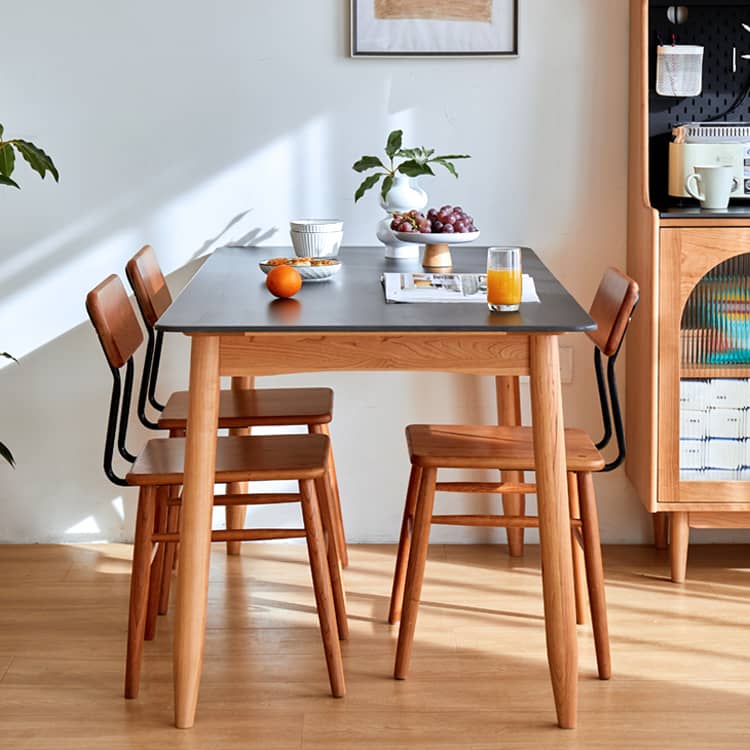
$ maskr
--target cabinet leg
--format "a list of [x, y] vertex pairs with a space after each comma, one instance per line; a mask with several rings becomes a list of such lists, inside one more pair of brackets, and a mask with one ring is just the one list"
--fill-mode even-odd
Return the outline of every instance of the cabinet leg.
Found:
[[671, 557], [671, 567], [672, 581], [676, 583], [683, 583], [686, 579], [689, 539], [689, 514], [686, 512], [673, 512], [671, 520], [671, 543], [670, 547]]
[[656, 549], [661, 550], [666, 550], [668, 546], [668, 539], [669, 513], [664, 512], [654, 513], [653, 516], [654, 542]]

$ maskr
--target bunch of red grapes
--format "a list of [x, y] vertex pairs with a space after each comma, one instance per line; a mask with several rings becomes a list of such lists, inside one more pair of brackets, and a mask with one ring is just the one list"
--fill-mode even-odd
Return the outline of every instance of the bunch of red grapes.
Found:
[[434, 208], [430, 209], [426, 215], [414, 210], [401, 214], [395, 212], [390, 226], [392, 230], [409, 233], [437, 234], [466, 233], [477, 231], [472, 217], [465, 213], [461, 207], [446, 205], [438, 209]]

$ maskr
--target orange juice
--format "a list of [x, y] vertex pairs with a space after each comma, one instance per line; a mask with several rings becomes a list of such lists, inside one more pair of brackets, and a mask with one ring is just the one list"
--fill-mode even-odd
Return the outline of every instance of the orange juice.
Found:
[[504, 306], [513, 305], [519, 305], [522, 297], [522, 273], [520, 268], [515, 269], [489, 269], [487, 272], [487, 300], [490, 305], [500, 305]]

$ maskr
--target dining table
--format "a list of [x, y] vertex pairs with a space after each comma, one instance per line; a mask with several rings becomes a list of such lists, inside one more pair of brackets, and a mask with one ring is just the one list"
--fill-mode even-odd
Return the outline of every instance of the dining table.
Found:
[[[419, 260], [386, 260], [381, 247], [342, 247], [338, 255], [342, 269], [327, 281], [305, 282], [295, 298], [275, 300], [267, 290], [259, 261], [295, 255], [290, 247], [221, 247], [210, 255], [157, 323], [159, 331], [183, 333], [191, 338], [188, 415], [181, 520], [173, 660], [175, 725], [184, 729], [194, 726], [205, 639], [220, 376], [230, 376], [234, 387], [251, 387], [254, 376], [322, 372], [417, 371], [482, 375], [497, 377], [498, 395], [525, 374], [529, 376], [541, 554], [544, 615], [548, 661], [558, 725], [563, 728], [576, 727], [578, 658], [559, 352], [559, 336], [594, 330], [594, 322], [531, 248], [522, 248], [523, 272], [533, 278], [540, 302], [523, 302], [518, 312], [496, 313], [477, 303], [386, 303], [382, 281], [383, 273], [422, 273]], [[453, 273], [483, 273], [486, 265], [486, 247], [464, 246], [453, 251]], [[381, 418], [389, 418], [386, 403]]]

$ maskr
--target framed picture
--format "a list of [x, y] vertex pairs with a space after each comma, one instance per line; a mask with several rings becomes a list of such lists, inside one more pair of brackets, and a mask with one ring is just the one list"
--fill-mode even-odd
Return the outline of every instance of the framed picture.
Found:
[[351, 0], [351, 57], [375, 57], [388, 56], [411, 57], [514, 57], [518, 55], [518, 0]]

